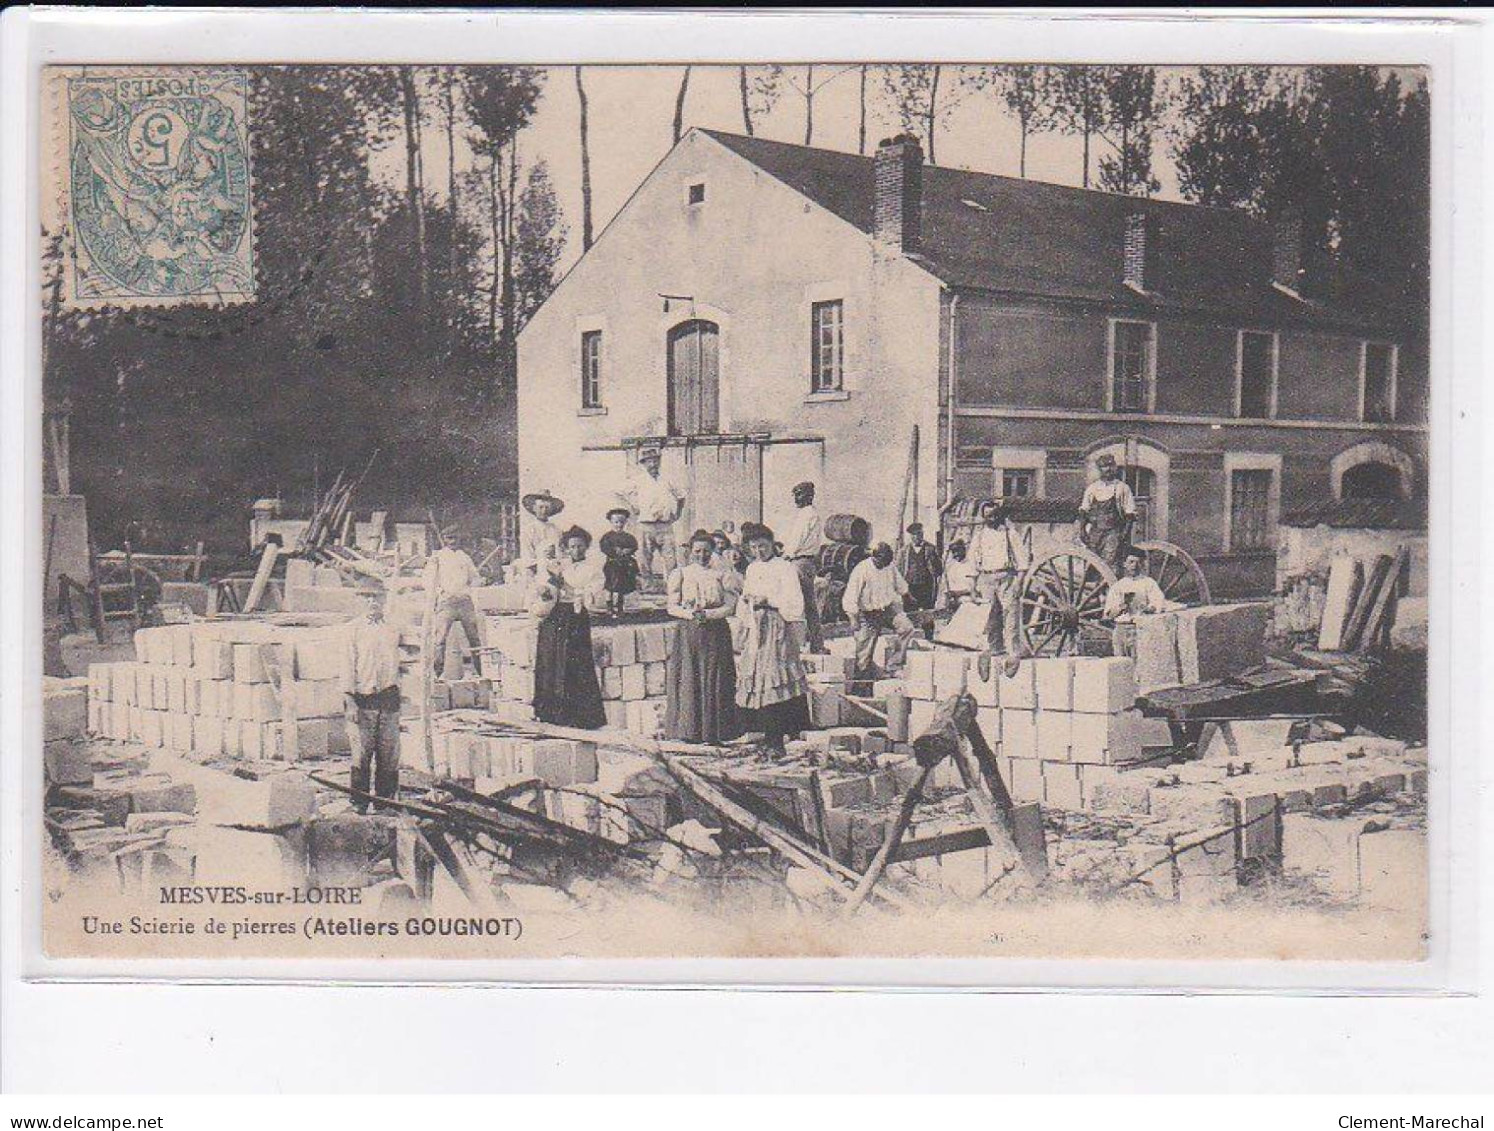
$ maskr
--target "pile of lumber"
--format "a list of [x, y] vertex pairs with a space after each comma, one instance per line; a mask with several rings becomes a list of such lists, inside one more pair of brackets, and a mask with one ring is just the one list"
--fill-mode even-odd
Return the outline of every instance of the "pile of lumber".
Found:
[[1409, 565], [1409, 551], [1403, 546], [1393, 555], [1383, 553], [1368, 563], [1343, 554], [1335, 558], [1330, 568], [1318, 640], [1318, 650], [1354, 652], [1373, 648], [1387, 641], [1395, 618], [1397, 598]]

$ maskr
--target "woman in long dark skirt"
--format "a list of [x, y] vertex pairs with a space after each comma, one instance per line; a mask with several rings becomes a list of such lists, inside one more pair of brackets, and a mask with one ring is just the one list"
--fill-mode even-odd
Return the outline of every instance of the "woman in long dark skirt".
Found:
[[687, 742], [720, 743], [740, 735], [735, 701], [736, 675], [731, 632], [726, 619], [735, 609], [735, 596], [729, 592], [720, 570], [712, 568], [713, 545], [711, 535], [702, 529], [691, 536], [686, 563], [670, 572], [667, 585], [669, 614], [682, 621], [667, 665], [665, 733], [669, 738]]
[[561, 558], [550, 569], [546, 584], [540, 589], [540, 600], [533, 611], [540, 619], [536, 653], [534, 710], [539, 721], [584, 729], [599, 729], [607, 723], [593, 653], [588, 605], [602, 589], [601, 571], [586, 558], [591, 542], [590, 533], [575, 525], [561, 535]]

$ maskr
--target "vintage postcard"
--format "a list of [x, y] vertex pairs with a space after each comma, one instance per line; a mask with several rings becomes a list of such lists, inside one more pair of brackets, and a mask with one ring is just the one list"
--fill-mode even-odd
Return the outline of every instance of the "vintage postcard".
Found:
[[32, 759], [43, 952], [51, 959], [1087, 958], [1417, 961], [1429, 954], [1428, 703], [1432, 70], [1418, 66], [859, 62], [51, 66], [41, 69], [44, 733]]

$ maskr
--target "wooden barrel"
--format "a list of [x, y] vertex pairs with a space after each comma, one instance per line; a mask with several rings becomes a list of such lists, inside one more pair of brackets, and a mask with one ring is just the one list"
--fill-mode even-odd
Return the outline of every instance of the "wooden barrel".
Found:
[[866, 520], [853, 514], [834, 514], [824, 521], [824, 536], [831, 542], [865, 547], [869, 542], [871, 535], [871, 524]]
[[838, 542], [823, 544], [818, 552], [816, 560], [816, 573], [821, 576], [834, 578], [842, 582], [847, 580], [852, 569], [868, 555], [864, 546]]

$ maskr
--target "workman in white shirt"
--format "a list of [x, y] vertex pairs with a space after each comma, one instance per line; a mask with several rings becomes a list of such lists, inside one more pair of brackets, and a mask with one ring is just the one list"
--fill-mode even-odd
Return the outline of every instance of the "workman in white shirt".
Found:
[[1079, 533], [1083, 544], [1119, 572], [1122, 567], [1122, 552], [1129, 543], [1137, 515], [1134, 493], [1122, 477], [1114, 456], [1103, 454], [1095, 461], [1099, 477], [1088, 484], [1083, 494], [1080, 506]]
[[1019, 596], [1021, 577], [1032, 565], [1031, 549], [1010, 524], [1008, 507], [1002, 501], [986, 501], [981, 508], [982, 525], [974, 529], [968, 545], [966, 558], [974, 575], [974, 587], [969, 600], [991, 606], [986, 629], [988, 639], [993, 643], [999, 640], [1007, 657], [1018, 657], [1021, 651], [1021, 618]]
[[640, 574], [663, 579], [676, 567], [678, 555], [674, 526], [682, 511], [684, 494], [661, 474], [661, 451], [657, 448], [646, 448], [640, 451], [638, 462], [641, 471], [634, 474], [623, 497], [634, 513], [638, 529]]
[[1147, 571], [1145, 551], [1132, 547], [1124, 553], [1122, 577], [1108, 588], [1103, 608], [1103, 618], [1115, 622], [1112, 634], [1113, 654], [1120, 656], [1133, 656], [1135, 651], [1135, 619], [1139, 616], [1176, 610], [1184, 606], [1168, 599], [1158, 583]]
[[471, 557], [460, 545], [460, 529], [452, 525], [440, 531], [440, 546], [427, 560], [423, 573], [427, 602], [427, 622], [431, 627], [429, 645], [432, 649], [432, 672], [439, 679], [444, 673], [448, 637], [453, 626], [458, 623], [462, 625], [475, 670], [481, 675], [479, 627], [471, 590], [474, 585], [480, 585], [483, 579]]
[[400, 691], [399, 686], [399, 632], [384, 622], [381, 608], [372, 605], [365, 616], [349, 626], [342, 682], [345, 699], [345, 717], [351, 753], [350, 787], [355, 791], [353, 806], [360, 815], [368, 811], [371, 773], [374, 797], [395, 799], [399, 784]]
[[887, 653], [887, 670], [892, 671], [902, 667], [909, 646], [918, 630], [905, 611], [903, 599], [909, 591], [907, 583], [895, 565], [893, 550], [885, 541], [875, 547], [871, 556], [858, 563], [851, 572], [842, 600], [842, 606], [851, 623], [854, 634], [856, 654], [856, 680], [875, 678], [874, 652], [877, 639], [884, 630], [894, 633], [895, 639]]
[[812, 482], [802, 481], [792, 488], [792, 497], [796, 509], [785, 533], [782, 556], [792, 563], [800, 579], [805, 609], [806, 644], [811, 653], [821, 653], [825, 650], [821, 615], [815, 590], [819, 551], [824, 541], [822, 522], [814, 505], [816, 489]]

